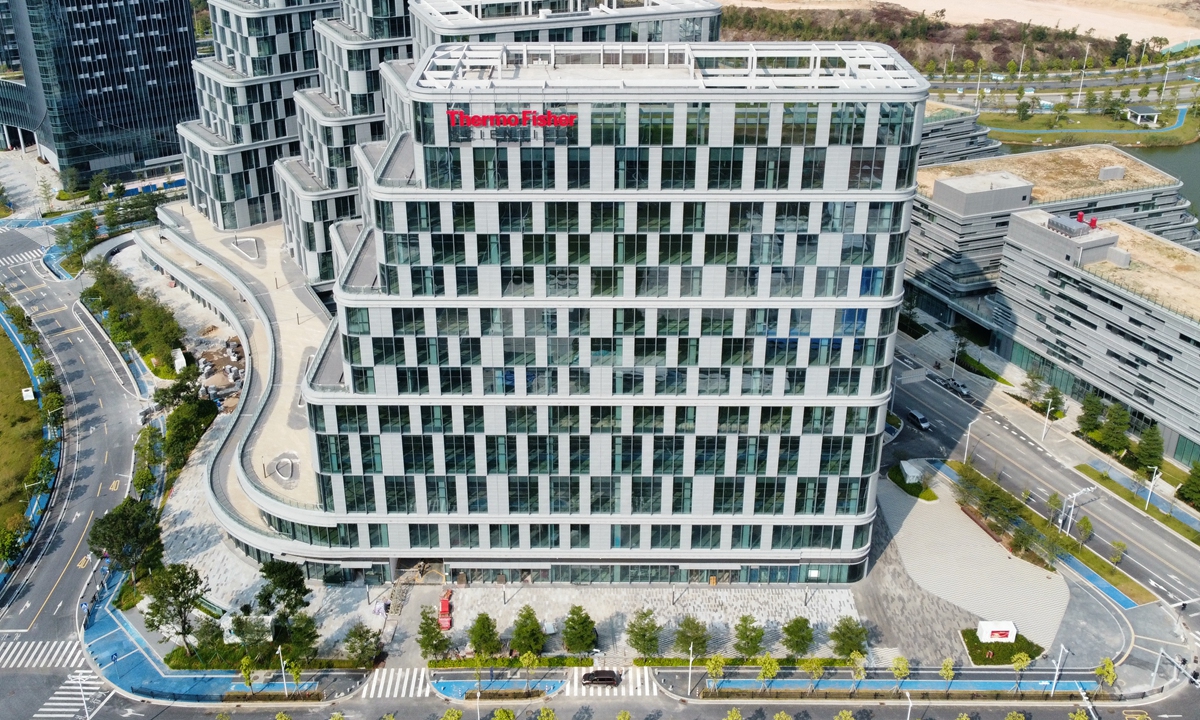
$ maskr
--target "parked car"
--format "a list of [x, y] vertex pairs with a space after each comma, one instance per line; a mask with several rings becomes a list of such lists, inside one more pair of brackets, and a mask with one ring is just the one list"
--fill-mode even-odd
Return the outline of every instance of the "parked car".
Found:
[[582, 676], [582, 685], [599, 685], [616, 686], [620, 683], [621, 677], [617, 672], [610, 670], [596, 670], [592, 672], [586, 673]]
[[928, 419], [919, 410], [910, 410], [908, 414], [908, 419], [922, 431], [929, 431], [933, 429]]
[[950, 388], [964, 398], [972, 396], [971, 395], [970, 389], [963, 383], [955, 379], [950, 381]]

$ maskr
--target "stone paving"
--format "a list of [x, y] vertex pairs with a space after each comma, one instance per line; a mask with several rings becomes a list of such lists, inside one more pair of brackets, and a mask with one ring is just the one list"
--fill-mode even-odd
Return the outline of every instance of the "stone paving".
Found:
[[[457, 650], [466, 650], [466, 630], [479, 612], [486, 612], [494, 618], [503, 638], [509, 636], [517, 613], [524, 604], [532, 605], [543, 623], [552, 621], [559, 629], [571, 605], [581, 605], [596, 623], [600, 649], [612, 660], [632, 658], [635, 653], [625, 644], [624, 627], [633, 614], [644, 608], [654, 608], [656, 621], [667, 626], [662, 637], [662, 650], [668, 653], [675, 625], [684, 616], [689, 614], [709, 625], [711, 637], [708, 650], [732, 656], [732, 627], [741, 615], [750, 615], [766, 629], [764, 641], [769, 651], [778, 656], [788, 654], [778, 643], [781, 625], [798, 616], [808, 617], [815, 629], [816, 655], [832, 655], [825, 630], [841, 616], [858, 617], [854, 596], [849, 589], [756, 586], [739, 588], [678, 585], [674, 587], [604, 586], [478, 586], [455, 589], [453, 601], [454, 628], [452, 635]], [[552, 641], [547, 648], [558, 649], [558, 645]]]

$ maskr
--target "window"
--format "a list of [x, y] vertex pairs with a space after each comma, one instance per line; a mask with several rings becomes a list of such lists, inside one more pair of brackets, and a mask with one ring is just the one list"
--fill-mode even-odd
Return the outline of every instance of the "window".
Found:
[[387, 513], [415, 513], [416, 503], [414, 480], [412, 476], [384, 476], [385, 505]]
[[558, 547], [560, 543], [559, 534], [559, 526], [555, 524], [532, 524], [529, 526], [530, 542], [530, 548], [554, 548]]
[[695, 440], [695, 459], [694, 474], [699, 475], [717, 475], [724, 472], [725, 460], [725, 438], [718, 436], [697, 436]]
[[616, 147], [614, 187], [618, 189], [647, 189], [649, 178], [649, 148], [629, 147]]
[[592, 105], [591, 112], [591, 146], [612, 145], [617, 146], [625, 144], [625, 134], [626, 128], [625, 107], [624, 103], [615, 103], [607, 104], [597, 103]]
[[346, 512], [350, 513], [365, 512], [375, 512], [376, 507], [374, 493], [373, 480], [371, 476], [360, 476], [344, 475], [343, 480], [344, 492], [346, 503]]
[[624, 295], [623, 280], [624, 268], [618, 267], [591, 267], [591, 297], [619, 297]]
[[479, 548], [479, 530], [477, 525], [457, 524], [451, 524], [449, 527], [449, 543], [451, 548]]
[[[469, 232], [474, 232], [476, 228], [475, 213], [475, 207], [473, 202], [452, 202], [452, 216], [453, 228], [456, 233]], [[452, 257], [454, 260], [438, 260], [438, 253], [435, 246], [435, 264], [460, 264], [465, 262], [465, 243], [461, 234], [453, 236], [455, 244], [454, 248], [456, 252], [452, 255], [442, 257]]]
[[690, 264], [692, 253], [692, 235], [676, 235], [664, 234], [659, 236], [659, 248], [658, 265], [677, 265]]
[[558, 436], [543, 436], [531, 435], [526, 437], [529, 472], [539, 474], [549, 474], [558, 470]]
[[709, 152], [709, 168], [708, 189], [740, 189], [742, 181], [743, 153], [743, 147], [733, 148], [711, 148]]
[[814, 145], [817, 141], [816, 136], [819, 106], [815, 103], [784, 103], [783, 110], [781, 144], [793, 146], [800, 145]]
[[867, 308], [840, 308], [835, 310], [833, 334], [839, 337], [859, 337], [864, 335], [866, 328]]
[[517, 466], [516, 437], [512, 435], [506, 436], [487, 436], [485, 441], [486, 447], [488, 474], [502, 474], [515, 473]]
[[872, 202], [868, 204], [867, 232], [900, 232], [903, 221], [904, 204], [891, 202]]
[[737, 473], [760, 474], [765, 472], [768, 452], [768, 436], [756, 436], [746, 437], [742, 436], [738, 440]]
[[790, 173], [790, 164], [791, 152], [790, 148], [759, 148], [756, 154], [755, 175], [755, 189], [783, 190], [788, 188]]
[[426, 489], [427, 509], [428, 513], [452, 513], [457, 512], [457, 488], [456, 477], [426, 476]]
[[667, 344], [665, 339], [653, 338], [648, 339], [638, 338], [634, 342], [634, 363], [639, 366], [662, 366], [666, 364], [667, 358], [666, 348]]
[[661, 513], [662, 499], [662, 482], [660, 477], [650, 477], [634, 476], [631, 484], [632, 514], [656, 514]]
[[725, 297], [752, 297], [758, 295], [758, 286], [759, 268], [753, 267], [726, 267]]
[[606, 26], [587, 26], [582, 28], [582, 42], [604, 42], [606, 39]]
[[804, 151], [800, 182], [800, 188], [805, 189], [823, 189], [826, 164], [826, 148], [805, 148]]
[[832, 109], [828, 142], [829, 145], [859, 145], [863, 144], [866, 119], [866, 104], [859, 102], [833, 103]]
[[539, 512], [538, 477], [508, 476], [509, 513], [524, 513], [535, 514]]
[[467, 511], [472, 514], [477, 513], [488, 513], [488, 489], [486, 477], [478, 476], [469, 476], [466, 478], [467, 498]]
[[816, 277], [816, 297], [844, 297], [848, 295], [850, 269], [846, 267], [818, 267]]
[[443, 148], [424, 146], [425, 178], [427, 187], [441, 189], [461, 189], [462, 185], [458, 148]]
[[409, 542], [411, 547], [416, 548], [435, 548], [439, 546], [438, 527], [436, 524], [409, 524]]
[[771, 268], [771, 277], [770, 296], [775, 297], [799, 297], [803, 294], [804, 271], [802, 267], [795, 268]]
[[669, 269], [665, 267], [637, 267], [636, 272], [636, 283], [635, 292], [638, 297], [667, 297], [669, 289]]
[[767, 339], [764, 363], [767, 367], [786, 367], [795, 365], [798, 358], [798, 341], [794, 339]]
[[869, 147], [871, 148], [852, 148], [851, 155], [849, 181], [848, 189], [881, 189], [883, 181], [884, 164], [886, 153], [885, 148]]
[[761, 536], [762, 526], [758, 525], [734, 525], [732, 528], [732, 536], [731, 549], [760, 549], [761, 545]]
[[662, 149], [661, 174], [661, 189], [691, 189], [695, 187], [696, 152], [695, 148], [681, 148], [667, 147]]
[[612, 439], [612, 469], [614, 473], [628, 474], [640, 471], [641, 467], [641, 447], [642, 441], [641, 437], [615, 435]]
[[[647, 260], [647, 236], [643, 234], [615, 234], [614, 239], [614, 265], [644, 265]], [[662, 215], [656, 215], [654, 206], [658, 203], [650, 203], [646, 215], [646, 224], [653, 224]], [[643, 219], [641, 213], [643, 203], [639, 203], [639, 224]], [[665, 210], [669, 223], [669, 206]]]
[[674, 104], [656, 104], [646, 103], [639, 106], [639, 128], [638, 145], [653, 146], [671, 145], [673, 141], [673, 126]]
[[590, 525], [582, 524], [570, 524], [570, 545], [571, 549], [585, 549], [590, 548]]
[[590, 513], [595, 514], [614, 514], [620, 512], [620, 477], [603, 477], [593, 476], [590, 481]]
[[776, 203], [775, 220], [775, 228], [776, 233], [789, 232], [806, 232], [808, 228], [808, 222], [809, 202], [788, 202], [786, 203]]
[[351, 381], [353, 392], [361, 394], [371, 394], [375, 393], [375, 376], [373, 367], [357, 367], [351, 366]]
[[651, 549], [676, 549], [681, 547], [680, 543], [681, 525], [651, 525]]
[[841, 475], [848, 473], [851, 459], [853, 438], [849, 436], [822, 437], [822, 447], [820, 459], [820, 472], [824, 474]]
[[522, 189], [555, 189], [554, 147], [549, 148], [521, 148], [521, 175]]
[[511, 248], [508, 235], [488, 234], [479, 234], [476, 241], [477, 247], [477, 259], [479, 265], [506, 265], [511, 263]]
[[410, 268], [411, 288], [413, 296], [441, 296], [445, 294], [444, 272], [442, 267], [428, 267], [414, 266]]
[[[572, 202], [546, 202], [545, 207], [545, 228], [547, 232], [574, 232], [579, 231], [578, 203]], [[552, 240], [553, 236], [547, 236]]]
[[802, 395], [805, 393], [806, 381], [806, 369], [801, 368], [799, 369], [787, 368], [785, 374], [784, 394], [789, 395]]
[[786, 478], [779, 477], [775, 478], [763, 477], [757, 477], [755, 485], [754, 514], [778, 515], [783, 513], [786, 483]]
[[516, 549], [520, 547], [519, 540], [518, 525], [512, 524], [493, 524], [489, 526], [489, 544], [492, 549]]
[[611, 526], [610, 541], [610, 547], [614, 549], [636, 549], [640, 547], [640, 525], [621, 524]]
[[499, 208], [500, 231], [505, 232], [528, 232], [533, 230], [532, 207], [532, 202], [500, 202]]
[[914, 103], [881, 103], [879, 107], [879, 121], [877, 133], [877, 145], [911, 145], [912, 139], [915, 111]]
[[[625, 223], [624, 216], [624, 202], [592, 202], [591, 207], [591, 232], [623, 232]], [[579, 263], [586, 264], [586, 257]]]
[[689, 103], [687, 110], [687, 121], [685, 142], [689, 146], [696, 146], [707, 145], [708, 141], [710, 116], [708, 103]]
[[731, 233], [757, 233], [762, 231], [763, 211], [763, 203], [757, 202], [735, 202], [730, 204], [730, 211], [729, 228]]
[[852, 368], [848, 369], [830, 369], [829, 376], [827, 393], [830, 395], [857, 395], [859, 390], [859, 379], [861, 372], [858, 368]]
[[701, 368], [698, 373], [698, 395], [725, 395], [729, 394], [730, 378], [730, 373], [729, 369]]
[[767, 141], [769, 122], [769, 103], [736, 103], [734, 119], [734, 144], [739, 146], [752, 145], [765, 145]]
[[508, 171], [507, 148], [474, 148], [474, 185], [476, 189], [508, 189]]
[[703, 232], [705, 225], [705, 203], [701, 202], [685, 202], [683, 205], [683, 232]]
[[501, 286], [502, 296], [509, 297], [529, 297], [534, 295], [534, 267], [501, 267]]
[[714, 482], [713, 514], [740, 514], [743, 510], [744, 487], [745, 479], [740, 477], [725, 477], [717, 476]]
[[900, 149], [895, 187], [899, 190], [905, 189], [911, 187], [915, 182], [919, 156], [919, 146], [907, 146]]
[[797, 526], [775, 526], [772, 531], [772, 549], [808, 549], [812, 548], [829, 549], [838, 549], [841, 544], [841, 526], [823, 525], [799, 525]]
[[737, 263], [738, 247], [738, 236], [732, 234], [716, 235], [705, 235], [705, 251], [704, 264], [709, 265], [733, 265]]
[[551, 476], [550, 481], [550, 513], [555, 514], [578, 514], [580, 510], [580, 482], [578, 477], [572, 476]]
[[891, 293], [896, 279], [896, 269], [892, 267], [864, 267], [861, 274], [859, 292], [861, 297], [878, 297]]
[[582, 148], [572, 147], [567, 150], [567, 175], [568, 189], [586, 189], [590, 187], [590, 148]]

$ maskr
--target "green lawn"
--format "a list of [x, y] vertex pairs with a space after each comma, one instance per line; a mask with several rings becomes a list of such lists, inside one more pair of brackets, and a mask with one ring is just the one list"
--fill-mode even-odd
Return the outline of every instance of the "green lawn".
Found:
[[[1071, 115], [1069, 121], [1059, 126], [1058, 131], [1041, 134], [1003, 132], [1007, 129], [1035, 130], [1040, 129], [1049, 131], [1049, 114], [1039, 114], [1024, 122], [1017, 121], [1015, 114], [986, 113], [981, 115], [980, 122], [992, 128], [990, 137], [1009, 143], [1055, 145], [1071, 145], [1101, 143], [1110, 143], [1123, 145], [1170, 146], [1186, 144], [1195, 140], [1200, 132], [1200, 119], [1189, 113], [1182, 127], [1167, 132], [1111, 133], [1094, 131], [1137, 129], [1135, 125], [1123, 120], [1118, 121], [1104, 115]], [[1174, 124], [1175, 118], [1173, 110], [1168, 126]]]
[[1081, 464], [1075, 467], [1085, 475], [1139, 509], [1142, 509], [1152, 517], [1193, 543], [1200, 544], [1200, 533], [1193, 528], [1177, 519], [1164, 513], [1152, 504], [1146, 507], [1145, 499], [1139, 498], [1132, 492], [1119, 483], [1087, 464]]
[[[1031, 659], [1037, 659], [1045, 649], [1018, 633], [1015, 643], [981, 643], [975, 629], [963, 629], [961, 635], [968, 649], [973, 665], [1011, 665], [1013, 656], [1023, 652]], [[990, 651], [992, 657], [987, 657]]]
[[37, 403], [22, 401], [20, 389], [31, 386], [31, 381], [16, 349], [6, 334], [0, 341], [0, 527], [10, 517], [23, 513], [28, 500], [24, 487], [25, 477], [29, 469], [37, 441], [41, 435], [41, 425]]

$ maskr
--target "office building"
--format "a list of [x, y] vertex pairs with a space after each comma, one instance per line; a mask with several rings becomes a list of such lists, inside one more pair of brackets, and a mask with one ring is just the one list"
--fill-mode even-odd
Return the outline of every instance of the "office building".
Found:
[[1001, 142], [988, 138], [989, 128], [979, 124], [979, 112], [931, 100], [926, 105], [919, 159], [920, 166], [950, 163], [999, 155]]
[[380, 68], [388, 139], [353, 147], [365, 213], [334, 224], [329, 234], [345, 258], [332, 289], [338, 314], [302, 382], [313, 446], [293, 501], [253, 500], [278, 536], [267, 540], [232, 521], [226, 528], [247, 551], [280, 553], [385, 577], [424, 560], [473, 581], [636, 582], [847, 582], [862, 577], [869, 548], [908, 224], [927, 83], [890, 47], [856, 43], [556, 44], [441, 44], [413, 64], [386, 61]]
[[215, 55], [193, 61], [195, 103], [199, 103], [199, 119], [178, 125], [177, 141], [183, 153], [189, 203], [219, 229], [233, 230], [282, 218], [282, 204], [272, 168], [278, 158], [300, 155], [294, 91], [317, 86], [317, 55], [313, 30], [314, 22], [336, 16], [340, 5], [334, 0], [320, 0], [302, 5], [285, 0], [260, 0], [254, 3], [237, 0], [210, 0]]
[[1190, 213], [1190, 202], [1181, 195], [1181, 181], [1110, 145], [1093, 145], [1000, 156], [921, 168], [917, 175], [918, 193], [914, 201], [910, 249], [906, 268], [908, 285], [918, 294], [920, 307], [949, 325], [964, 319], [991, 330], [993, 305], [1001, 299], [995, 293], [1004, 242], [1012, 214], [1033, 207], [1064, 216], [1082, 211], [1099, 218], [1117, 218], [1190, 248], [1200, 243], [1196, 230], [1197, 219]]
[[1200, 413], [1196, 404], [1200, 383], [1200, 254], [1120, 220], [1094, 221], [1095, 215], [1062, 216], [1035, 209], [1012, 214], [1004, 249], [999, 286], [1007, 303], [995, 316], [1000, 352], [1024, 369], [1037, 368], [1053, 383], [1077, 399], [1092, 391], [1129, 407], [1136, 430], [1157, 421], [1164, 437], [1165, 455], [1187, 465], [1200, 459]]
[[10, 0], [0, 5], [0, 62], [22, 74], [19, 79], [0, 80], [0, 119], [6, 146], [25, 148], [36, 143], [39, 155], [58, 171], [73, 167], [85, 177], [102, 170], [115, 177], [132, 177], [138, 174], [154, 175], [179, 160], [174, 125], [195, 116], [194, 85], [187, 65], [195, 55], [191, 5], [185, 0], [168, 0], [147, 6], [137, 2], [95, 3], [32, 3], [25, 0]]

